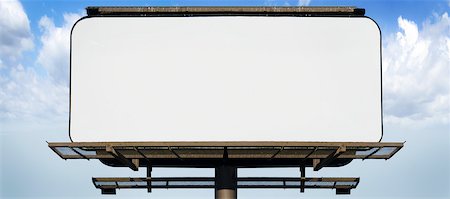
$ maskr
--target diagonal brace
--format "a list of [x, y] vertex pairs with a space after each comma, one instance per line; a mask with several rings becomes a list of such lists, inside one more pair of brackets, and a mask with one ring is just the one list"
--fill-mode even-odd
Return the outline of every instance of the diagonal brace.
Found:
[[134, 159], [131, 161], [123, 156], [122, 154], [117, 151], [111, 146], [106, 146], [106, 151], [113, 156], [113, 157], [129, 167], [134, 171], [138, 171], [139, 163], [139, 159]]
[[323, 159], [313, 159], [313, 167], [314, 171], [318, 171], [322, 168], [327, 165], [334, 160], [339, 157], [342, 153], [346, 152], [346, 148], [345, 146], [341, 146], [338, 148], [333, 152], [325, 158]]

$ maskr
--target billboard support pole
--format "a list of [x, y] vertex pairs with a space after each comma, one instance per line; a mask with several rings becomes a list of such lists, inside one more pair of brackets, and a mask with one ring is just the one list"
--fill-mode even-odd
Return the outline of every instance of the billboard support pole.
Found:
[[305, 189], [305, 165], [303, 164], [301, 165], [300, 166], [300, 172], [301, 176], [300, 181], [300, 192], [303, 193], [304, 193]]
[[223, 165], [217, 166], [215, 169], [215, 199], [237, 199], [237, 167], [224, 164]]
[[147, 189], [148, 193], [151, 193], [152, 191], [151, 183], [152, 179], [151, 178], [152, 166], [149, 164], [147, 167]]

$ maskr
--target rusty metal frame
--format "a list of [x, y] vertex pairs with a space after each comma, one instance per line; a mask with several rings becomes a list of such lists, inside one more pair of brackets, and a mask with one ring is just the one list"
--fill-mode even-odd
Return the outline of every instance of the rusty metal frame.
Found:
[[364, 16], [365, 12], [365, 9], [349, 6], [310, 6], [306, 7], [300, 6], [220, 6], [216, 6], [212, 7], [208, 6], [188, 6], [178, 7], [174, 6], [168, 7], [164, 7], [160, 6], [156, 7], [142, 7], [144, 6], [132, 7], [128, 6], [124, 7], [116, 7], [88, 7], [86, 8], [88, 16], [228, 16], [232, 16], [236, 15], [243, 16], [247, 15], [254, 16], [256, 15], [261, 16], [334, 16]]
[[238, 142], [228, 141], [222, 142], [218, 141], [206, 142], [186, 142], [182, 141], [178, 142], [154, 142], [148, 141], [150, 142], [48, 142], [49, 147], [86, 147], [90, 148], [99, 147], [99, 148], [104, 147], [107, 145], [115, 147], [130, 147], [134, 146], [139, 147], [283, 147], [281, 146], [288, 147], [338, 147], [342, 146], [351, 147], [396, 147], [403, 146], [403, 143], [399, 142], [295, 142], [297, 141], [289, 142], [280, 142], [264, 141], [260, 142], [244, 141]]
[[[262, 164], [251, 164], [255, 167], [263, 167], [269, 165], [271, 161], [287, 159], [299, 162], [301, 176], [296, 178], [269, 178], [265, 177], [255, 178], [238, 178], [237, 188], [298, 188], [302, 193], [307, 189], [335, 189], [337, 194], [350, 194], [351, 189], [355, 189], [359, 182], [359, 178], [305, 178], [305, 164], [311, 161], [314, 171], [330, 165], [334, 160], [343, 159], [388, 159], [395, 155], [404, 145], [404, 143], [362, 142], [59, 142], [57, 143], [47, 143], [50, 148], [63, 159], [105, 159], [116, 160], [136, 171], [141, 166], [147, 166], [147, 178], [92, 178], [94, 185], [105, 194], [115, 194], [117, 189], [146, 189], [150, 193], [152, 189], [165, 188], [214, 188], [215, 184], [214, 177], [210, 178], [151, 178], [151, 167], [159, 165], [152, 163], [163, 160], [177, 165], [184, 161], [205, 161], [209, 163], [219, 160], [223, 162], [247, 160], [264, 160]], [[139, 160], [145, 160], [148, 164], [139, 165]], [[142, 181], [139, 185], [131, 183], [134, 181]], [[241, 184], [245, 181], [250, 181], [255, 183]], [[203, 184], [198, 182], [211, 182], [208, 184]], [[311, 183], [313, 182], [328, 182], [326, 183]], [[184, 182], [176, 184], [170, 182]], [[390, 150], [382, 150], [386, 147]], [[272, 182], [267, 184], [264, 182]]]
[[[239, 177], [237, 180], [237, 188], [248, 188], [252, 189], [263, 188], [275, 188], [287, 189], [291, 188], [300, 189], [298, 188], [307, 189], [334, 189], [339, 188], [352, 189], [356, 188], [359, 183], [359, 178], [350, 177], [344, 178], [310, 178], [302, 177], [298, 178], [286, 177]], [[161, 189], [184, 188], [215, 188], [215, 181], [214, 177], [180, 177], [158, 178], [97, 178], [93, 177], [92, 181], [95, 187], [99, 189], [147, 189], [149, 182], [153, 182], [151, 188]], [[333, 182], [327, 185], [320, 185], [321, 182]], [[345, 183], [351, 183], [347, 185], [336, 185], [340, 182]], [[178, 184], [173, 182], [184, 182], [184, 184]], [[128, 184], [126, 185], [121, 185], [122, 181]], [[102, 183], [107, 183], [107, 185], [102, 185]], [[132, 185], [132, 182], [136, 182], [137, 183]], [[197, 183], [199, 182], [203, 182], [205, 184]], [[247, 183], [249, 182], [255, 182], [253, 183]]]
[[[245, 159], [250, 161], [253, 160], [263, 160], [269, 163], [272, 161], [294, 159], [304, 163], [308, 161], [313, 162], [313, 166], [316, 171], [328, 166], [332, 161], [340, 159], [389, 159], [394, 155], [402, 148], [404, 143], [360, 142], [58, 142], [47, 144], [56, 154], [63, 159], [115, 159], [134, 170], [138, 169], [139, 165], [138, 161], [142, 160], [148, 163], [158, 160], [181, 161], [200, 160], [205, 161], [221, 159], [225, 158], [231, 160]], [[377, 153], [385, 147], [392, 149], [384, 153]]]

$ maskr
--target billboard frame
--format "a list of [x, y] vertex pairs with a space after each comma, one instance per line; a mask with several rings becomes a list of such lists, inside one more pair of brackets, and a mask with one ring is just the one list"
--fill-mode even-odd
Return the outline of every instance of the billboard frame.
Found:
[[270, 7], [266, 6], [242, 6], [238, 7], [224, 6], [220, 7], [198, 6], [168, 7], [159, 6], [155, 7], [141, 7], [137, 6], [121, 7], [102, 7], [93, 6], [85, 8], [88, 15], [81, 18], [75, 22], [71, 30], [70, 35], [69, 74], [69, 118], [68, 125], [69, 138], [71, 142], [74, 142], [71, 135], [71, 118], [72, 98], [71, 94], [72, 82], [72, 33], [77, 23], [85, 19], [95, 17], [201, 17], [224, 16], [258, 16], [262, 17], [279, 16], [304, 17], [345, 17], [366, 18], [371, 20], [378, 28], [380, 39], [380, 77], [381, 89], [380, 94], [381, 100], [380, 106], [381, 135], [378, 143], [382, 140], [384, 135], [383, 114], [383, 91], [382, 56], [382, 35], [380, 27], [375, 20], [365, 15], [365, 9], [351, 6], [319, 6], [315, 7], [301, 6]]

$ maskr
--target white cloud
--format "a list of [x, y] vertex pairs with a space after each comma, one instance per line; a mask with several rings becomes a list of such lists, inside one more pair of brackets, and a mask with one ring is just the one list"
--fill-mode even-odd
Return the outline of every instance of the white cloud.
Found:
[[398, 24], [401, 31], [397, 33], [389, 39], [383, 50], [383, 65], [384, 103], [385, 121], [393, 123], [414, 124], [445, 123], [450, 123], [450, 20], [448, 14], [446, 13], [424, 22], [421, 29], [415, 22], [399, 17]]
[[[38, 57], [35, 65], [25, 66], [19, 60], [9, 61], [5, 62], [5, 57], [0, 57], [0, 122], [6, 124], [10, 121], [45, 121], [49, 122], [56, 121], [66, 121], [68, 116], [68, 104], [69, 98], [68, 79], [70, 36], [70, 31], [75, 21], [81, 17], [81, 14], [63, 14], [64, 20], [62, 25], [58, 26], [49, 18], [45, 16], [38, 22], [42, 32], [40, 39], [42, 43], [42, 48], [38, 49]], [[10, 14], [8, 19], [2, 18], [0, 25], [0, 33], [7, 29], [19, 35], [1, 39], [7, 44], [12, 43], [32, 37], [29, 28], [27, 16], [19, 2], [14, 1], [10, 7], [11, 12], [21, 11], [21, 14]], [[14, 56], [18, 58], [21, 56], [24, 50], [29, 48], [29, 45], [21, 45], [20, 44], [7, 46], [11, 52], [15, 52], [15, 54], [5, 54], [5, 56]], [[20, 34], [29, 36], [19, 37]], [[17, 27], [23, 27], [22, 31]], [[0, 1], [3, 7], [5, 5]], [[1, 12], [0, 15], [6, 15]]]
[[64, 119], [67, 117], [68, 107], [68, 89], [65, 85], [55, 84], [47, 78], [38, 75], [32, 67], [24, 68], [20, 63], [18, 65], [11, 67], [5, 77], [0, 76], [0, 120], [8, 119], [17, 120], [33, 120]]
[[301, 6], [308, 6], [310, 4], [311, 0], [298, 0], [298, 5]]
[[19, 1], [14, 0], [9, 1], [0, 1], [0, 65], [0, 69], [4, 67], [8, 63], [17, 61], [20, 57], [23, 51], [28, 50], [33, 48], [33, 41], [28, 18], [22, 6]]
[[40, 19], [39, 24], [43, 34], [40, 38], [42, 44], [42, 48], [39, 52], [37, 62], [43, 66], [47, 71], [52, 79], [58, 83], [62, 83], [68, 86], [69, 66], [70, 40], [70, 35], [71, 29], [73, 25], [83, 15], [74, 13], [67, 13], [63, 15], [64, 20], [64, 24], [59, 27], [55, 26], [53, 20], [45, 16]]

